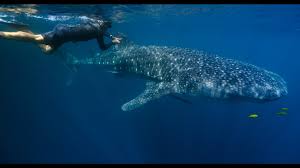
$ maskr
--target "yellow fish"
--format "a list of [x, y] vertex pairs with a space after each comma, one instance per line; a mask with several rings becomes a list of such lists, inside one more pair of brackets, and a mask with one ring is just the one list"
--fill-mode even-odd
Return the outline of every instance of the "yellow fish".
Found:
[[281, 108], [281, 110], [287, 111], [289, 109], [287, 108]]
[[287, 115], [288, 113], [284, 111], [280, 112], [278, 112], [275, 114], [279, 115], [283, 116], [281, 115]]
[[247, 117], [252, 118], [257, 118], [259, 116], [256, 114], [251, 114]]

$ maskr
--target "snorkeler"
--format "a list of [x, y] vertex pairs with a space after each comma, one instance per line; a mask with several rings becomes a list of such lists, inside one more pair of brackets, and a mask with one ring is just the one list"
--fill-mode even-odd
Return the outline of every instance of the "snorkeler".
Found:
[[[118, 38], [111, 35], [107, 33], [107, 29], [111, 27], [111, 21], [105, 21], [101, 19], [90, 19], [81, 24], [75, 25], [66, 25], [60, 24], [56, 26], [53, 30], [42, 34], [34, 34], [29, 30], [25, 30], [14, 32], [4, 32], [0, 31], [0, 38], [16, 40], [27, 42], [32, 42], [36, 44], [41, 48], [43, 52], [47, 54], [51, 54], [62, 45], [67, 42], [74, 42], [85, 41], [95, 39], [97, 39], [100, 49], [104, 50], [108, 49], [111, 45], [115, 44], [119, 44], [122, 38]], [[111, 41], [108, 45], [104, 43], [104, 37], [108, 37]]]

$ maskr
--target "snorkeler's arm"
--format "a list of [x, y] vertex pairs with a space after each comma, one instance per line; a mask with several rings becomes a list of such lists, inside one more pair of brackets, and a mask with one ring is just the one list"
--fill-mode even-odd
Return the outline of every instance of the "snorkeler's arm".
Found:
[[105, 44], [104, 41], [104, 36], [108, 36], [105, 34], [101, 35], [97, 38], [97, 39], [99, 46], [102, 50], [106, 50], [107, 49], [112, 45], [114, 44], [111, 42], [109, 44]]
[[107, 32], [106, 31], [103, 35], [108, 38], [112, 39], [114, 37], [112, 35]]

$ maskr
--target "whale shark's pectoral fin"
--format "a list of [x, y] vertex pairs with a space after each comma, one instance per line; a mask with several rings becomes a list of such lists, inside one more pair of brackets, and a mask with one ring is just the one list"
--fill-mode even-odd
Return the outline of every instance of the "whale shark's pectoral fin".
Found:
[[168, 94], [171, 93], [171, 89], [170, 84], [162, 82], [157, 83], [155, 82], [147, 82], [146, 84], [146, 88], [143, 93], [142, 93], [132, 100], [122, 105], [122, 110], [125, 111], [130, 111], [136, 109], [152, 100], [160, 98], [160, 97]]

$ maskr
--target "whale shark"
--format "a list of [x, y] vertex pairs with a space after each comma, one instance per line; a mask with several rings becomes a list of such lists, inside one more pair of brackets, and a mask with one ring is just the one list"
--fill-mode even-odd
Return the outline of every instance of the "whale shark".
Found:
[[130, 74], [142, 78], [146, 80], [145, 90], [134, 98], [121, 106], [122, 111], [129, 111], [134, 110], [150, 102], [163, 96], [174, 94], [195, 96], [200, 95], [212, 98], [221, 99], [227, 99], [234, 98], [261, 101], [273, 101], [287, 95], [287, 85], [285, 81], [282, 77], [275, 73], [248, 63], [207, 53], [199, 50], [169, 46], [164, 46], [128, 44], [129, 45], [116, 45], [107, 50], [101, 52], [92, 57], [81, 59], [77, 59], [73, 58], [68, 60], [68, 64], [97, 64], [109, 69], [110, 72], [117, 75], [124, 74]]

